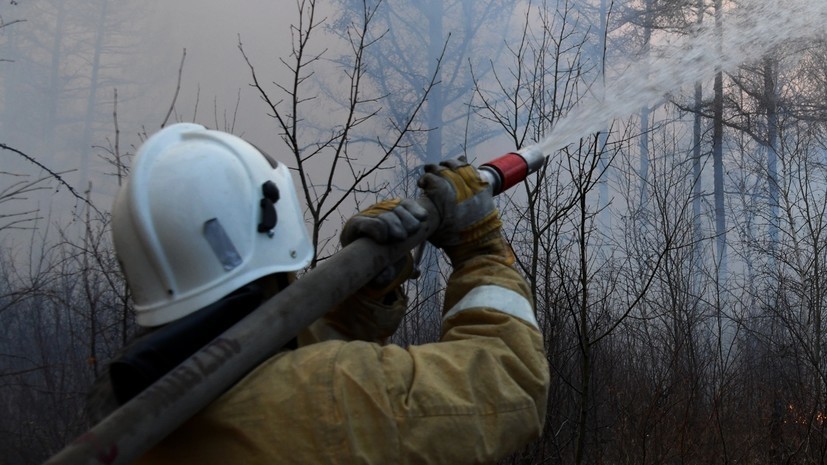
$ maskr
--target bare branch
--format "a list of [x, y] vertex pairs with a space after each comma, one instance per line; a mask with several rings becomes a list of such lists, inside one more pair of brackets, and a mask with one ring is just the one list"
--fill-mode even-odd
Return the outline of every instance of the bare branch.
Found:
[[176, 87], [172, 101], [168, 112], [161, 125], [161, 128], [165, 127], [173, 111], [180, 91], [181, 85], [182, 74], [186, 56], [186, 47], [183, 50], [181, 61], [179, 66], [177, 82]]
[[67, 188], [72, 195], [78, 200], [86, 204], [95, 211], [100, 214], [101, 213], [93, 204], [89, 203], [85, 197], [81, 195], [69, 184], [65, 181], [61, 175], [66, 173], [59, 173], [52, 170], [42, 164], [32, 157], [19, 150], [2, 143], [0, 143], [0, 149], [11, 151], [19, 155], [31, 163], [37, 166], [45, 171], [60, 184]]

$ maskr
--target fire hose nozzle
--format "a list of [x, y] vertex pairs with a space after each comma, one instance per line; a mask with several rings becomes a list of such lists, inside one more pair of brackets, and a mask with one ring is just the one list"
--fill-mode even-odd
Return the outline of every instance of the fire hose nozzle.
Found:
[[517, 151], [518, 156], [519, 155], [526, 161], [528, 174], [531, 174], [538, 171], [544, 164], [547, 157], [544, 153], [535, 146], [530, 146]]
[[532, 146], [518, 150], [517, 152], [511, 152], [506, 154], [480, 166], [480, 172], [485, 181], [492, 185], [494, 196], [512, 187], [522, 181], [529, 175], [539, 170], [545, 161], [545, 157], [541, 151]]

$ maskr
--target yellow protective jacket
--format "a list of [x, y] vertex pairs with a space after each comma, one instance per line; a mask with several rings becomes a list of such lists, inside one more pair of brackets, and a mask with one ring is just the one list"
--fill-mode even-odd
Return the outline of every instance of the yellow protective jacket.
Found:
[[549, 372], [527, 285], [506, 259], [495, 255], [480, 255], [460, 264], [450, 277], [446, 292], [442, 339], [438, 342], [405, 348], [373, 342], [332, 340], [316, 342], [272, 357], [145, 455], [139, 463], [180, 465], [189, 464], [439, 464], [490, 463], [512, 452], [540, 435], [545, 417]]

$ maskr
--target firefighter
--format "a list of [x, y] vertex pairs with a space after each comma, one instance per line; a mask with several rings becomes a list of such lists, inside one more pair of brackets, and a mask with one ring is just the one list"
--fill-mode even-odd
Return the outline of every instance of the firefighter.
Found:
[[[426, 166], [418, 185], [440, 211], [441, 225], [428, 241], [445, 252], [453, 267], [445, 292], [441, 339], [437, 342], [404, 348], [387, 342], [401, 322], [408, 302], [400, 286], [412, 273], [409, 258], [390, 268], [301, 333], [294, 346], [271, 357], [148, 452], [139, 463], [155, 464], [406, 463], [491, 463], [540, 436], [545, 417], [549, 372], [527, 283], [512, 266], [516, 258], [503, 237], [492, 194], [473, 167], [459, 159]], [[136, 154], [132, 171], [113, 204], [112, 221], [114, 246], [133, 297], [137, 324], [146, 330], [110, 367], [105, 383], [112, 401], [125, 402], [294, 280], [295, 272], [306, 267], [314, 255], [288, 168], [238, 137], [183, 122], [165, 128], [148, 139]], [[383, 244], [402, 241], [418, 230], [427, 214], [417, 202], [392, 200], [379, 203], [347, 220], [341, 235], [343, 246], [364, 236]]]

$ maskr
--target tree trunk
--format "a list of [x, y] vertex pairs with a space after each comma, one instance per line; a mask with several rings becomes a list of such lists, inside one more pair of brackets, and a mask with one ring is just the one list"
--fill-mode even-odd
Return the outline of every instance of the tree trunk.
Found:
[[[606, 54], [608, 30], [608, 0], [601, 0], [599, 14], [600, 19], [599, 42], [599, 74], [600, 98], [604, 98], [606, 83], [605, 68], [606, 70]], [[604, 175], [598, 182], [598, 206], [599, 210], [600, 226], [605, 232], [611, 230], [611, 216], [608, 209], [609, 195], [607, 176]], [[608, 140], [608, 121], [607, 126], [600, 134], [598, 138], [598, 145], [597, 150], [600, 151], [600, 169], [605, 174], [608, 168], [608, 163], [603, 152]]]
[[692, 203], [693, 219], [693, 241], [695, 245], [693, 249], [695, 251], [693, 255], [696, 270], [700, 266], [702, 249], [698, 244], [702, 237], [701, 212], [702, 182], [702, 165], [701, 160], [703, 139], [702, 141], [702, 125], [703, 119], [701, 115], [703, 103], [703, 91], [701, 82], [696, 82], [694, 92], [694, 110], [692, 160], [693, 184], [693, 199]]
[[585, 192], [581, 192], [580, 199], [580, 222], [579, 226], [580, 256], [580, 270], [579, 283], [581, 292], [578, 318], [579, 332], [579, 347], [581, 355], [578, 421], [577, 426], [577, 440], [575, 448], [575, 464], [579, 465], [583, 463], [585, 452], [588, 424], [588, 416], [590, 392], [591, 357], [591, 343], [589, 339], [589, 320], [588, 316], [589, 286], [587, 247], [587, 233], [586, 229], [587, 217], [587, 205]]
[[[702, 260], [703, 248], [699, 245], [703, 236], [701, 219], [703, 186], [702, 179], [702, 165], [701, 161], [703, 142], [703, 118], [701, 114], [703, 107], [703, 89], [701, 81], [696, 81], [694, 88], [693, 136], [692, 159], [693, 187], [692, 215], [693, 221], [693, 251], [692, 258], [693, 262], [692, 269], [692, 292], [697, 300], [701, 287], [700, 280], [700, 271]], [[704, 19], [704, 0], [697, 0], [697, 11], [696, 25], [700, 26]]]
[[97, 102], [98, 84], [98, 78], [103, 45], [109, 0], [101, 0], [94, 47], [91, 72], [89, 86], [89, 93], [87, 101], [84, 129], [81, 146], [81, 161], [80, 176], [81, 185], [86, 185], [89, 178], [89, 161], [92, 142], [93, 127], [95, 120], [95, 111]]
[[[647, 184], [649, 168], [649, 138], [650, 124], [649, 120], [651, 111], [648, 105], [640, 108], [640, 132], [641, 134], [639, 142], [640, 158], [640, 207], [644, 209], [648, 199], [648, 189]], [[643, 63], [647, 63], [649, 55], [653, 16], [652, 12], [653, 4], [653, 0], [646, 0], [643, 22], [644, 30], [642, 52]]]
[[21, 84], [25, 78], [24, 66], [17, 62], [22, 55], [18, 46], [19, 40], [19, 32], [13, 24], [11, 27], [4, 27], [1, 32], [6, 39], [6, 44], [1, 59], [10, 60], [5, 63], [1, 62], [5, 76], [3, 80], [4, 100], [1, 128], [2, 136], [2, 141], [12, 146], [23, 146], [20, 139], [20, 135], [24, 134], [21, 118], [20, 109], [26, 107], [27, 98], [21, 90]]
[[767, 116], [767, 139], [766, 143], [767, 157], [767, 168], [770, 214], [770, 218], [768, 235], [770, 243], [770, 257], [774, 256], [775, 245], [778, 239], [779, 191], [777, 168], [777, 147], [778, 129], [777, 96], [776, 84], [777, 78], [777, 69], [775, 60], [767, 56], [764, 61], [764, 93]]
[[[726, 248], [727, 244], [726, 233], [726, 224], [724, 194], [723, 138], [723, 74], [720, 69], [715, 73], [714, 84], [713, 115], [713, 164], [714, 176], [713, 180], [715, 225], [716, 229], [717, 256], [719, 268], [719, 279], [723, 280], [726, 276]], [[715, 25], [718, 43], [718, 53], [722, 52], [723, 13], [722, 0], [715, 0]]]
[[[427, 102], [427, 125], [428, 129], [426, 147], [426, 163], [437, 163], [442, 160], [442, 136], [444, 101], [444, 85], [440, 83], [441, 79], [437, 79], [437, 83], [432, 89]], [[426, 13], [428, 18], [428, 57], [429, 75], [433, 75], [437, 69], [445, 38], [443, 24], [443, 0], [431, 0], [429, 9]]]
[[51, 150], [54, 139], [56, 128], [58, 124], [58, 113], [62, 90], [60, 69], [62, 61], [62, 48], [66, 11], [65, 0], [60, 0], [58, 6], [56, 17], [55, 30], [51, 50], [51, 58], [49, 83], [49, 87], [47, 95], [47, 121], [43, 128], [43, 138], [46, 150]]

